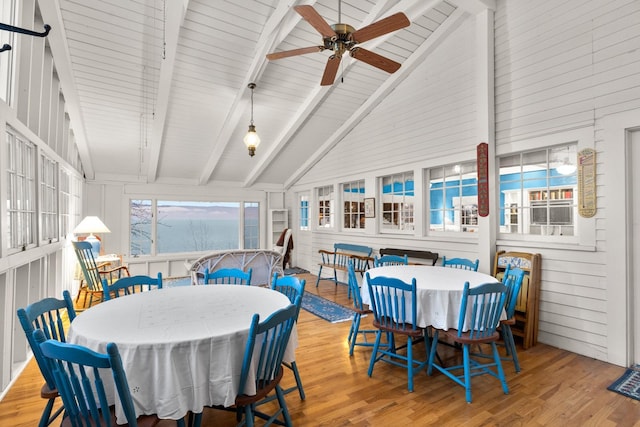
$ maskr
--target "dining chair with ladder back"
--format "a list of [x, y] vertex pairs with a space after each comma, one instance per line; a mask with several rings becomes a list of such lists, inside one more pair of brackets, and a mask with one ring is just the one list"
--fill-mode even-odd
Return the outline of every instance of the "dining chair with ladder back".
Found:
[[[505, 346], [507, 356], [500, 359], [513, 362], [516, 374], [520, 372], [520, 366], [517, 354], [516, 346], [511, 326], [516, 324], [515, 311], [519, 296], [519, 294], [525, 275], [525, 271], [519, 268], [511, 267], [507, 265], [502, 278], [502, 282], [507, 288], [506, 301], [505, 305], [506, 319], [501, 320], [498, 328]], [[474, 355], [485, 357], [491, 357], [491, 355], [482, 353], [478, 353]]]
[[[373, 347], [376, 339], [372, 336], [373, 341], [368, 341], [367, 336], [369, 335], [373, 335], [378, 331], [375, 329], [360, 329], [361, 318], [365, 315], [372, 314], [371, 310], [365, 307], [362, 301], [360, 288], [358, 284], [353, 261], [348, 262], [348, 285], [353, 297], [353, 309], [354, 313], [348, 336], [349, 348], [349, 356], [353, 356], [354, 346]], [[362, 336], [362, 341], [358, 341], [358, 336]]]
[[[300, 279], [294, 276], [288, 276], [278, 277], [278, 273], [274, 273], [273, 280], [271, 285], [271, 289], [278, 291], [286, 295], [292, 303], [298, 301], [298, 312], [296, 315], [296, 322], [297, 322], [306, 283], [305, 279]], [[283, 390], [285, 395], [297, 389], [302, 401], [306, 398], [298, 367], [295, 361], [289, 362], [283, 361], [283, 365], [292, 371], [297, 385]]]
[[[407, 369], [408, 383], [408, 390], [413, 393], [414, 387], [414, 375], [427, 367], [427, 352], [429, 339], [426, 328], [420, 327], [416, 325], [417, 311], [416, 282], [415, 277], [410, 283], [406, 283], [399, 279], [380, 276], [371, 278], [367, 271], [366, 276], [371, 301], [370, 306], [374, 316], [373, 324], [377, 329], [375, 342], [368, 371], [368, 376], [372, 376], [375, 363], [382, 361]], [[415, 357], [413, 345], [418, 343], [423, 340], [425, 344], [425, 360], [420, 360]], [[404, 335], [407, 340], [406, 345], [396, 346], [395, 335]], [[387, 345], [381, 346], [381, 338], [383, 333], [387, 335], [389, 341]], [[406, 354], [400, 353], [401, 349], [406, 349]]]
[[[108, 378], [103, 378], [110, 370], [117, 394], [129, 427], [149, 427], [158, 425], [161, 421], [156, 415], [143, 415], [137, 417], [130, 390], [116, 343], [107, 343], [106, 354], [99, 353], [82, 346], [60, 342], [46, 338], [42, 330], [36, 329], [33, 334], [47, 363], [48, 363], [63, 402], [65, 410], [61, 426], [116, 426], [115, 406], [108, 403], [108, 398], [104, 385]], [[176, 421], [179, 427], [186, 426], [183, 418]]]
[[[465, 388], [466, 401], [470, 404], [472, 400], [471, 385], [471, 378], [479, 375], [488, 374], [499, 379], [505, 394], [509, 392], [496, 343], [501, 336], [497, 330], [505, 305], [507, 287], [501, 283], [486, 283], [473, 288], [469, 288], [469, 282], [465, 282], [461, 303], [457, 329], [440, 330], [434, 329], [429, 358], [427, 372], [430, 376], [434, 367], [458, 384]], [[439, 334], [443, 334], [456, 343], [462, 346], [463, 356], [463, 364], [445, 367], [441, 364], [435, 362]], [[472, 345], [476, 346], [481, 344], [487, 344], [491, 346], [493, 358], [490, 362], [484, 363], [472, 357], [470, 350]]]
[[479, 266], [479, 258], [474, 261], [464, 258], [455, 258], [447, 259], [446, 256], [443, 256], [442, 261], [442, 266], [445, 267], [455, 268], [473, 271], [477, 271]]
[[98, 301], [102, 301], [104, 293], [103, 292], [102, 280], [105, 279], [110, 284], [116, 280], [130, 275], [127, 266], [118, 266], [114, 268], [109, 268], [109, 266], [98, 266], [94, 257], [91, 243], [84, 241], [72, 242], [78, 261], [82, 270], [84, 279], [81, 282], [79, 291], [75, 301], [78, 303], [80, 295], [84, 293], [83, 308], [87, 308], [86, 299], [89, 294], [89, 301], [88, 308], [94, 303], [94, 297], [98, 297]]
[[408, 265], [408, 256], [405, 254], [404, 256], [394, 255], [385, 255], [378, 257], [379, 256], [374, 257], [374, 267], [388, 266], [401, 265]]
[[45, 382], [41, 389], [41, 397], [48, 400], [38, 425], [42, 427], [51, 424], [65, 408], [61, 407], [51, 414], [59, 393], [56, 387], [53, 375], [33, 336], [34, 330], [41, 329], [46, 338], [66, 342], [65, 326], [72, 322], [76, 316], [71, 297], [66, 289], [63, 293], [63, 300], [50, 297], [33, 303], [17, 310], [17, 316], [25, 334], [39, 368], [44, 378]]
[[[277, 311], [261, 323], [258, 314], [254, 314], [250, 327], [249, 334], [243, 358], [238, 394], [235, 399], [235, 405], [229, 408], [221, 407], [215, 409], [234, 410], [239, 417], [244, 415], [240, 425], [254, 427], [255, 417], [266, 420], [265, 426], [275, 424], [293, 426], [287, 407], [284, 393], [280, 385], [283, 374], [282, 361], [297, 314], [300, 303], [297, 296], [295, 303]], [[257, 404], [268, 396], [274, 389], [279, 406], [274, 414], [266, 414], [257, 410]], [[195, 414], [194, 427], [200, 427], [202, 423], [202, 413]], [[247, 395], [246, 391], [251, 384], [255, 389], [255, 394]], [[282, 420], [278, 419], [282, 415]]]
[[208, 268], [204, 271], [203, 284], [221, 284], [244, 285], [251, 285], [252, 268], [248, 268], [246, 272], [238, 268], [224, 268], [216, 270], [211, 273]]
[[110, 284], [103, 278], [103, 297], [105, 301], [115, 298], [136, 293], [149, 291], [155, 289], [162, 289], [162, 274], [159, 272], [155, 278], [144, 275], [140, 275], [124, 277]]

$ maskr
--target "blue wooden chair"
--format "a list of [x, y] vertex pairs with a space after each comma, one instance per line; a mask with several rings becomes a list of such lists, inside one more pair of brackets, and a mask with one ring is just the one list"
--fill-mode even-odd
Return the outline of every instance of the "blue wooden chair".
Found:
[[[306, 281], [293, 276], [278, 277], [278, 273], [274, 273], [273, 280], [271, 285], [271, 289], [276, 290], [286, 295], [292, 303], [299, 301], [298, 307], [298, 312], [296, 315], [296, 323], [298, 317], [304, 292]], [[296, 383], [296, 386], [291, 387], [284, 390], [284, 394], [287, 394], [297, 389], [301, 400], [305, 400], [305, 394], [297, 365], [295, 361], [289, 362], [283, 362], [283, 365], [292, 371], [294, 375]]]
[[[219, 407], [218, 409], [237, 411], [238, 416], [245, 415], [240, 425], [253, 427], [255, 416], [266, 420], [265, 427], [274, 423], [292, 427], [292, 423], [285, 400], [285, 395], [279, 384], [283, 375], [282, 361], [298, 311], [299, 302], [297, 297], [295, 303], [272, 314], [264, 322], [260, 322], [259, 315], [254, 314], [249, 331], [249, 335], [244, 355], [240, 380], [239, 392], [235, 400], [235, 405], [230, 408]], [[274, 389], [280, 408], [273, 414], [266, 414], [257, 410], [257, 404], [268, 396]], [[253, 396], [245, 394], [252, 368], [256, 370], [254, 383], [256, 392]], [[194, 427], [200, 427], [202, 422], [202, 412], [195, 415]], [[279, 420], [282, 415], [283, 421]]]
[[[416, 326], [416, 282], [414, 278], [411, 283], [406, 283], [399, 279], [381, 276], [372, 278], [366, 272], [366, 278], [369, 288], [371, 307], [374, 317], [373, 325], [378, 329], [367, 375], [372, 376], [375, 363], [382, 361], [406, 368], [408, 376], [408, 391], [413, 392], [413, 376], [427, 366], [427, 350], [428, 336], [425, 328]], [[415, 358], [413, 352], [414, 340], [416, 344], [421, 341], [425, 341], [425, 357], [424, 361]], [[407, 345], [396, 346], [395, 339], [396, 334], [407, 336]], [[384, 332], [389, 340], [388, 346], [381, 346], [381, 337]], [[397, 351], [406, 348], [406, 354]]]
[[[118, 349], [115, 343], [107, 343], [106, 354], [95, 352], [85, 347], [61, 342], [46, 338], [42, 330], [38, 329], [33, 332], [34, 338], [38, 345], [50, 368], [64, 405], [65, 411], [62, 426], [116, 425], [114, 406], [109, 406], [103, 383], [102, 375], [106, 375], [104, 369], [110, 370], [113, 377], [115, 388], [124, 411], [127, 423], [131, 427], [156, 426], [161, 420], [155, 415], [144, 415], [137, 418], [129, 387]], [[177, 420], [178, 426], [185, 427], [184, 420]]]
[[512, 360], [514, 364], [515, 372], [520, 372], [520, 367], [517, 355], [515, 342], [511, 328], [511, 325], [515, 325], [516, 321], [515, 316], [515, 311], [521, 286], [523, 282], [525, 274], [524, 270], [517, 268], [511, 268], [507, 264], [502, 280], [503, 284], [507, 286], [506, 303], [505, 309], [507, 319], [501, 320], [499, 328], [502, 335], [508, 357], [503, 357], [502, 360]]
[[102, 280], [104, 279], [111, 283], [119, 279], [130, 275], [127, 266], [119, 266], [111, 269], [107, 266], [97, 265], [93, 253], [91, 243], [84, 241], [79, 242], [72, 242], [78, 261], [82, 270], [84, 279], [81, 283], [80, 289], [76, 298], [76, 304], [83, 293], [84, 297], [82, 307], [87, 307], [86, 300], [89, 294], [89, 301], [88, 308], [94, 303], [94, 297], [97, 297], [96, 301], [101, 302], [104, 294], [103, 291]]
[[[501, 337], [497, 330], [505, 305], [507, 287], [501, 283], [487, 283], [470, 289], [469, 282], [465, 282], [460, 309], [458, 328], [442, 331], [435, 329], [433, 335], [427, 372], [430, 376], [434, 367], [458, 384], [465, 388], [466, 400], [470, 404], [472, 400], [471, 387], [471, 377], [486, 374], [492, 375], [500, 380], [504, 393], [508, 395], [508, 388], [501, 362], [501, 358], [495, 343]], [[462, 345], [463, 355], [463, 364], [447, 367], [434, 362], [440, 333], [444, 334], [457, 344]], [[471, 345], [489, 344], [492, 348], [493, 360], [487, 363], [483, 363], [471, 357], [470, 350]]]
[[245, 272], [237, 268], [224, 268], [210, 272], [208, 268], [204, 271], [203, 284], [226, 284], [249, 285], [251, 284], [252, 267]]
[[17, 316], [26, 336], [28, 342], [45, 381], [41, 389], [41, 397], [48, 400], [39, 422], [39, 427], [47, 426], [53, 422], [65, 408], [60, 408], [52, 414], [52, 410], [56, 399], [59, 395], [52, 373], [33, 336], [33, 331], [40, 328], [46, 338], [66, 342], [66, 335], [64, 325], [73, 321], [76, 315], [69, 292], [65, 290], [63, 294], [63, 299], [47, 298], [33, 303], [26, 307], [17, 310]]
[[[348, 337], [349, 347], [349, 355], [352, 356], [355, 346], [374, 347], [374, 341], [369, 342], [367, 339], [367, 334], [374, 334], [378, 331], [374, 329], [360, 329], [360, 324], [362, 316], [373, 312], [369, 309], [364, 307], [362, 300], [353, 262], [351, 261], [348, 265], [348, 285], [352, 296], [353, 294], [353, 309], [354, 313]], [[358, 335], [362, 336], [363, 341], [358, 341]]]
[[162, 289], [162, 275], [159, 271], [156, 278], [144, 275], [139, 275], [121, 278], [110, 285], [104, 278], [103, 280], [103, 299], [106, 301], [121, 296], [158, 289]]
[[378, 257], [379, 256], [374, 257], [374, 267], [388, 266], [399, 265], [408, 265], [408, 256], [405, 254], [404, 256], [394, 255], [385, 255]]
[[445, 267], [455, 268], [474, 271], [478, 271], [479, 261], [478, 258], [474, 261], [464, 258], [457, 258], [447, 259], [446, 256], [443, 256], [442, 261], [442, 266]]

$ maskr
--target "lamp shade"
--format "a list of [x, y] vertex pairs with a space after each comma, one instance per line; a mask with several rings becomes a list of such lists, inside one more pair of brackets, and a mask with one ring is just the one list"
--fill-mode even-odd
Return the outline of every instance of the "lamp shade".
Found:
[[73, 230], [74, 234], [89, 234], [89, 236], [84, 240], [92, 245], [92, 252], [94, 257], [98, 257], [100, 253], [101, 245], [100, 240], [95, 237], [92, 233], [110, 233], [110, 231], [102, 221], [96, 216], [86, 216]]
[[102, 221], [96, 216], [87, 216], [74, 228], [73, 233], [76, 234], [82, 234], [105, 233], [110, 233], [110, 231]]

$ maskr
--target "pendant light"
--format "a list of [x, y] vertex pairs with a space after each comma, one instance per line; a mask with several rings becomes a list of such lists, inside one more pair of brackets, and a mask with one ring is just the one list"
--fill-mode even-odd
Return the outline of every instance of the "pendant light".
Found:
[[249, 126], [248, 131], [243, 140], [249, 151], [249, 154], [252, 158], [255, 154], [255, 150], [260, 143], [260, 139], [256, 131], [253, 119], [253, 95], [256, 84], [251, 82], [248, 86], [251, 90], [251, 118]]

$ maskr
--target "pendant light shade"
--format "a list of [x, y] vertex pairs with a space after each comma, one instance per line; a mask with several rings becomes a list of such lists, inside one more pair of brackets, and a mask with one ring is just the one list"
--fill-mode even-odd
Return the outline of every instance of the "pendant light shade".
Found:
[[255, 155], [255, 151], [257, 147], [260, 143], [260, 139], [256, 131], [253, 119], [253, 95], [256, 84], [251, 82], [248, 86], [251, 90], [251, 118], [248, 131], [243, 140], [248, 149], [250, 157], [252, 157]]

